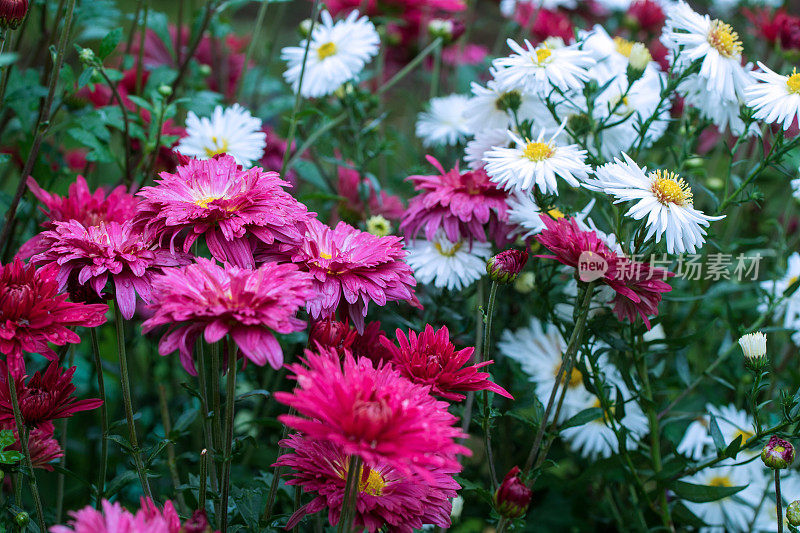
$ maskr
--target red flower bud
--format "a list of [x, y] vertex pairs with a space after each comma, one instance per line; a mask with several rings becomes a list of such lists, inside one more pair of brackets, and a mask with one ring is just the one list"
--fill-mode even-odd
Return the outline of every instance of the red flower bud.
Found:
[[314, 322], [310, 329], [309, 336], [309, 346], [313, 348], [315, 343], [338, 350], [342, 348], [350, 349], [357, 333], [349, 327], [349, 324], [330, 319], [325, 319]]
[[761, 455], [762, 460], [767, 467], [775, 470], [788, 468], [793, 462], [795, 453], [793, 446], [789, 441], [782, 439], [774, 434], [762, 450]]
[[29, 0], [0, 0], [0, 28], [16, 29], [24, 19], [27, 13], [29, 5]]
[[524, 267], [527, 261], [528, 255], [526, 251], [511, 249], [502, 252], [490, 258], [487, 262], [487, 273], [492, 280], [502, 284], [512, 283]]
[[213, 530], [208, 521], [205, 511], [199, 509], [194, 511], [190, 519], [186, 521], [180, 531], [180, 533], [212, 533]]
[[532, 492], [523, 482], [519, 476], [520, 469], [516, 465], [508, 472], [495, 493], [494, 498], [495, 508], [500, 515], [512, 519], [521, 517], [525, 514], [529, 506], [532, 496]]
[[635, 0], [630, 6], [626, 14], [626, 18], [635, 22], [638, 27], [648, 33], [659, 33], [665, 22], [666, 18], [665, 14], [659, 3], [652, 0]]

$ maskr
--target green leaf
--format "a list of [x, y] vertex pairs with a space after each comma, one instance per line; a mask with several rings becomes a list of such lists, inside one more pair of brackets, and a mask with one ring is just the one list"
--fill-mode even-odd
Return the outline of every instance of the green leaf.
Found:
[[107, 34], [102, 40], [99, 47], [98, 56], [102, 62], [107, 57], [115, 50], [121, 39], [123, 31], [123, 27], [118, 27]]
[[9, 429], [3, 429], [0, 433], [0, 463], [5, 464], [13, 464], [19, 462], [23, 456], [20, 452], [11, 450], [4, 450], [9, 446], [13, 445], [16, 441], [13, 431]]
[[715, 446], [717, 450], [723, 450], [727, 447], [723, 436], [715, 418], [714, 415], [710, 415], [710, 433]]
[[743, 436], [742, 434], [739, 434], [727, 447], [724, 452], [724, 455], [731, 458], [735, 458], [741, 448]]
[[581, 411], [573, 416], [560, 426], [561, 430], [573, 427], [580, 426], [603, 417], [603, 410], [598, 407], [591, 407]]
[[735, 494], [744, 489], [748, 485], [736, 486], [711, 486], [699, 485], [681, 481], [676, 481], [671, 484], [670, 488], [682, 499], [697, 503], [705, 503], [719, 500]]

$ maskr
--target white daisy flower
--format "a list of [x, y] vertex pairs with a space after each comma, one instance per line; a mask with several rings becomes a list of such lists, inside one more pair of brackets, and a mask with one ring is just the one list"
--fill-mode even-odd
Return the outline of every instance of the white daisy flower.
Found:
[[681, 480], [696, 485], [729, 487], [745, 485], [744, 489], [731, 496], [715, 501], [704, 503], [697, 503], [685, 500], [681, 502], [694, 514], [710, 526], [699, 530], [705, 533], [739, 532], [744, 533], [750, 532], [750, 524], [755, 517], [754, 509], [760, 502], [764, 487], [759, 483], [754, 483], [751, 474], [751, 469], [733, 466], [724, 466], [704, 469], [693, 475]]
[[797, 199], [800, 200], [800, 178], [796, 178], [791, 180], [790, 184], [792, 191], [793, 196]]
[[486, 262], [491, 255], [491, 244], [473, 241], [470, 248], [470, 243], [462, 240], [451, 242], [440, 228], [432, 241], [422, 240], [413, 240], [408, 244], [409, 253], [405, 260], [414, 271], [415, 276], [420, 283], [431, 284], [438, 288], [446, 288], [450, 290], [459, 290], [468, 286], [486, 274]]
[[729, 25], [718, 19], [713, 20], [707, 15], [697, 14], [686, 2], [682, 0], [667, 9], [668, 16], [662, 36], [662, 41], [677, 59], [676, 65], [681, 71], [697, 60], [702, 59], [699, 75], [706, 83], [706, 88], [728, 101], [736, 101], [743, 93], [744, 88], [750, 83], [750, 79], [742, 66], [742, 44], [736, 31]]
[[494, 76], [500, 90], [506, 91], [515, 90], [546, 96], [555, 86], [562, 91], [581, 88], [589, 77], [588, 70], [595, 62], [589, 53], [578, 49], [576, 44], [559, 48], [550, 48], [544, 43], [535, 48], [528, 40], [524, 40], [525, 48], [509, 38], [507, 42], [514, 53], [507, 57], [500, 58], [493, 60], [493, 67], [497, 69]]
[[577, 145], [559, 145], [555, 139], [561, 132], [560, 128], [549, 140], [544, 140], [545, 131], [543, 129], [535, 141], [522, 139], [512, 132], [508, 131], [509, 138], [515, 143], [514, 147], [508, 148], [498, 146], [487, 152], [484, 158], [486, 172], [496, 184], [501, 185], [504, 189], [531, 192], [535, 186], [545, 194], [557, 194], [556, 175], [575, 188], [580, 185], [579, 179], [585, 179], [591, 168], [584, 163], [587, 152], [579, 149]]
[[[781, 279], [764, 281], [759, 284], [766, 293], [766, 297], [758, 308], [759, 313], [767, 310], [769, 301], [779, 299], [800, 277], [800, 254], [795, 252], [787, 259], [787, 271]], [[792, 294], [787, 296], [774, 310], [776, 318], [782, 321], [782, 326], [792, 332], [792, 339], [795, 344], [800, 345], [800, 290], [795, 290]]]
[[713, 446], [713, 441], [709, 431], [709, 419], [708, 415], [702, 415], [691, 422], [676, 449], [678, 453], [695, 461], [698, 461], [707, 455], [707, 451]]
[[716, 97], [707, 90], [705, 81], [696, 74], [687, 77], [679, 86], [677, 92], [684, 96], [686, 105], [696, 108], [700, 113], [701, 117], [711, 121], [721, 132], [728, 130], [735, 136], [745, 135], [749, 136], [761, 134], [756, 123], [751, 124], [749, 130], [745, 133], [745, 124], [741, 117], [741, 103], [739, 99], [726, 101]]
[[502, 129], [486, 129], [479, 131], [475, 134], [474, 138], [468, 141], [465, 147], [465, 154], [464, 159], [470, 169], [475, 170], [482, 168], [486, 165], [483, 160], [487, 152], [498, 146], [507, 146], [510, 142], [506, 128]]
[[[540, 218], [543, 213], [529, 193], [517, 192], [509, 195], [507, 199], [509, 223], [518, 227], [513, 233], [518, 235], [522, 238], [527, 238], [539, 234], [546, 227]], [[573, 217], [580, 223], [585, 220], [595, 203], [593, 198], [586, 207]], [[565, 216], [561, 211], [556, 208], [552, 208], [543, 212], [556, 220]]]
[[447, 96], [434, 98], [429, 101], [429, 110], [419, 114], [416, 124], [416, 136], [422, 139], [424, 146], [446, 145], [451, 146], [463, 141], [471, 132], [466, 115], [470, 99], [467, 95], [452, 94]]
[[[707, 413], [696, 419], [688, 426], [685, 434], [677, 448], [678, 452], [695, 460], [715, 455], [714, 443], [710, 430], [710, 414], [714, 416], [716, 422], [726, 446], [730, 444], [739, 437], [743, 438], [740, 444], [745, 445], [748, 440], [754, 436], [752, 417], [744, 411], [731, 404], [724, 406], [715, 406], [707, 403], [706, 408]], [[759, 450], [741, 452], [747, 457], [751, 457], [761, 451]], [[737, 462], [730, 459], [730, 463]]]
[[625, 214], [636, 220], [646, 219], [648, 230], [645, 240], [654, 236], [657, 243], [665, 237], [668, 253], [693, 253], [704, 243], [705, 227], [709, 226], [710, 222], [724, 218], [709, 216], [694, 208], [691, 190], [684, 180], [674, 173], [658, 169], [648, 174], [646, 168], [640, 168], [627, 154], [623, 153], [624, 162], [618, 159], [595, 170], [596, 179], [589, 179], [583, 184], [588, 189], [603, 192], [616, 198], [615, 203], [630, 201], [635, 202]]
[[[612, 423], [604, 416], [583, 425], [565, 429], [561, 433], [573, 450], [579, 452], [582, 456], [593, 460], [599, 457], [608, 458], [619, 452], [619, 442], [613, 430], [608, 424]], [[613, 403], [611, 410], [615, 409], [618, 401], [624, 402], [625, 415], [618, 423], [625, 427], [628, 431], [625, 443], [626, 449], [634, 449], [643, 436], [648, 433], [649, 427], [647, 418], [637, 403], [633, 401], [627, 387], [621, 379], [608, 379], [615, 386], [610, 391], [610, 399]], [[601, 407], [599, 399], [595, 397], [591, 407]], [[618, 391], [622, 393], [622, 398], [617, 398]], [[613, 369], [613, 373], [618, 373], [617, 369]]]
[[768, 123], [783, 123], [783, 129], [787, 130], [796, 119], [800, 122], [800, 75], [795, 67], [791, 75], [780, 75], [768, 68], [762, 62], [757, 63], [763, 72], [756, 71], [751, 74], [761, 82], [753, 84], [745, 89], [745, 99], [749, 108], [755, 109], [754, 118], [762, 120]]
[[[626, 76], [625, 71], [630, 61], [631, 54], [637, 44], [644, 46], [643, 44], [628, 40], [618, 36], [612, 38], [602, 26], [596, 24], [590, 31], [583, 31], [579, 34], [582, 45], [582, 50], [587, 51], [598, 62], [588, 71], [601, 85], [614, 77]], [[656, 62], [650, 61], [647, 66], [647, 70], [659, 70]]]
[[[359, 18], [359, 11], [352, 11], [345, 19], [334, 22], [329, 12], [323, 11], [321, 15], [321, 22], [315, 25], [311, 37], [300, 93], [305, 97], [321, 97], [332, 93], [344, 83], [357, 77], [366, 65], [379, 51], [380, 39], [375, 27], [366, 16]], [[285, 80], [292, 85], [294, 92], [298, 91], [307, 41], [303, 39], [299, 46], [282, 48], [281, 59], [287, 62], [287, 69], [284, 73]]]
[[[497, 346], [501, 353], [519, 363], [523, 371], [529, 376], [529, 380], [535, 384], [535, 393], [540, 402], [546, 405], [555, 383], [567, 344], [554, 324], [543, 324], [536, 318], [532, 316], [529, 326], [515, 331], [505, 330], [502, 334]], [[581, 411], [592, 406], [595, 397], [585, 389], [581, 372], [574, 366], [571, 374], [564, 379], [567, 384], [563, 405], [557, 422], [561, 423]]]
[[[557, 129], [558, 125], [554, 121], [544, 102], [536, 95], [521, 92], [517, 90], [503, 91], [498, 88], [496, 81], [490, 80], [485, 87], [472, 81], [471, 88], [473, 95], [470, 99], [465, 111], [467, 124], [471, 131], [477, 132], [487, 129], [514, 129], [515, 125], [513, 121], [513, 109], [516, 108], [516, 115], [519, 121], [531, 120], [539, 127], [551, 126]], [[494, 69], [490, 69], [490, 73], [494, 74]]]
[[262, 120], [252, 116], [249, 111], [236, 103], [227, 109], [217, 106], [214, 110], [212, 116], [199, 118], [193, 111], [188, 113], [185, 125], [187, 136], [181, 139], [176, 149], [181, 154], [199, 159], [208, 159], [216, 155], [223, 154], [231, 155], [239, 165], [251, 166], [253, 162], [262, 158], [266, 144], [266, 133], [262, 131]]
[[560, 7], [570, 9], [577, 7], [577, 0], [500, 0], [500, 12], [506, 17], [510, 18], [514, 15], [520, 5], [530, 5], [543, 9], [554, 10]]

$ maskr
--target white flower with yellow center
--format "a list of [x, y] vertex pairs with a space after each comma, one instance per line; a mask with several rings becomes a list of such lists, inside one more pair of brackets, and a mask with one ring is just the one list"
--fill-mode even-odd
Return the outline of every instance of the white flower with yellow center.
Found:
[[692, 74], [682, 81], [677, 90], [684, 98], [685, 104], [698, 109], [702, 118], [708, 119], [722, 132], [729, 130], [735, 136], [745, 135], [749, 136], [761, 134], [757, 123], [752, 123], [749, 130], [745, 133], [745, 124], [741, 117], [741, 106], [743, 102], [737, 99], [733, 101], [727, 101], [714, 97], [713, 93], [709, 93], [706, 87], [706, 82], [696, 74]]
[[762, 62], [757, 63], [763, 72], [754, 71], [751, 75], [760, 81], [751, 85], [745, 89], [745, 96], [746, 104], [755, 111], [754, 118], [770, 123], [783, 123], [783, 129], [787, 130], [795, 120], [800, 121], [800, 75], [795, 67], [790, 75], [780, 75], [768, 68]]
[[416, 278], [420, 283], [433, 285], [438, 288], [446, 288], [450, 290], [459, 290], [470, 285], [486, 274], [486, 262], [491, 255], [491, 244], [474, 241], [471, 243], [462, 239], [456, 242], [451, 242], [440, 228], [432, 241], [424, 240], [412, 240], [407, 246], [409, 253], [405, 260], [413, 270]]
[[786, 294], [800, 278], [800, 255], [796, 251], [787, 259], [787, 268], [783, 277], [777, 280], [764, 281], [760, 283], [761, 288], [766, 293], [764, 299], [758, 308], [759, 313], [767, 311], [769, 302], [785, 297], [774, 309], [775, 317], [781, 321], [784, 328], [792, 332], [792, 340], [796, 345], [800, 345], [800, 290], [795, 290], [790, 294]]
[[731, 496], [710, 502], [700, 503], [683, 500], [682, 503], [694, 514], [709, 526], [699, 530], [706, 533], [716, 532], [747, 533], [751, 532], [750, 525], [755, 517], [755, 508], [761, 500], [765, 486], [753, 477], [753, 469], [739, 466], [724, 466], [704, 469], [693, 475], [681, 480], [695, 485], [718, 487], [733, 487], [744, 486], [745, 488]]
[[[742, 445], [754, 436], [752, 418], [744, 411], [731, 404], [726, 406], [715, 406], [707, 403], [706, 408], [707, 412], [690, 423], [681, 441], [676, 449], [679, 453], [694, 460], [711, 457], [716, 453], [710, 429], [710, 418], [709, 414], [714, 416], [716, 422], [726, 446], [740, 437]], [[749, 458], [761, 450], [742, 452]]]
[[299, 92], [305, 97], [321, 97], [332, 93], [344, 83], [357, 77], [369, 61], [378, 54], [380, 39], [375, 27], [366, 16], [359, 18], [359, 11], [352, 11], [345, 19], [334, 22], [329, 12], [323, 11], [321, 15], [321, 22], [315, 25], [311, 35], [304, 72], [303, 63], [307, 41], [303, 39], [299, 46], [282, 48], [281, 59], [287, 62], [287, 69], [284, 73], [285, 80], [292, 85], [294, 92], [298, 91], [302, 71], [302, 87]]
[[676, 66], [679, 70], [683, 70], [696, 60], [702, 60], [699, 75], [705, 83], [707, 89], [727, 101], [737, 101], [743, 94], [744, 88], [750, 84], [750, 78], [742, 66], [742, 44], [736, 31], [728, 24], [718, 19], [712, 19], [707, 15], [699, 15], [685, 2], [681, 0], [667, 10], [668, 16], [662, 36], [662, 41], [676, 59]]
[[562, 91], [581, 88], [589, 78], [588, 69], [596, 62], [589, 53], [579, 49], [576, 44], [553, 49], [546, 44], [534, 47], [528, 40], [524, 40], [525, 48], [509, 38], [507, 42], [514, 53], [507, 57], [495, 59], [492, 66], [496, 69], [494, 76], [499, 90], [503, 91], [518, 90], [543, 96], [549, 94], [555, 86]]
[[519, 8], [520, 5], [530, 5], [536, 8], [551, 10], [554, 10], [560, 7], [570, 9], [576, 8], [578, 4], [577, 0], [500, 0], [500, 12], [506, 17], [511, 18]]
[[417, 137], [422, 139], [424, 146], [451, 146], [463, 141], [471, 132], [466, 115], [470, 99], [467, 95], [452, 94], [447, 96], [434, 98], [430, 100], [427, 111], [420, 113], [417, 120], [415, 132]]
[[494, 182], [508, 190], [531, 192], [535, 186], [544, 194], [557, 194], [556, 175], [571, 185], [577, 188], [580, 184], [579, 180], [586, 178], [590, 169], [584, 162], [587, 154], [585, 150], [580, 150], [577, 145], [560, 145], [555, 141], [561, 132], [562, 126], [550, 139], [544, 139], [545, 131], [542, 130], [536, 140], [522, 139], [513, 132], [508, 130], [508, 135], [515, 146], [510, 148], [498, 146], [487, 152], [484, 158], [486, 172]]
[[596, 179], [589, 179], [583, 184], [586, 188], [608, 194], [615, 197], [615, 203], [628, 202], [635, 202], [625, 214], [638, 221], [646, 218], [645, 223], [648, 229], [645, 240], [655, 237], [657, 243], [665, 237], [668, 252], [680, 254], [685, 252], [692, 253], [705, 242], [705, 227], [709, 226], [710, 222], [724, 218], [706, 215], [693, 207], [693, 196], [690, 188], [683, 178], [671, 172], [658, 169], [648, 173], [646, 168], [640, 168], [627, 154], [623, 153], [624, 161], [615, 158], [615, 162], [604, 165], [595, 170]]
[[193, 111], [188, 113], [186, 121], [186, 137], [181, 139], [176, 149], [181, 154], [199, 159], [209, 159], [216, 155], [227, 154], [233, 156], [237, 164], [249, 167], [253, 162], [262, 158], [266, 144], [266, 133], [262, 131], [262, 120], [252, 116], [249, 111], [238, 104], [225, 109], [219, 105], [215, 108], [211, 117], [198, 117]]
[[470, 169], [475, 170], [482, 168], [486, 165], [483, 160], [487, 152], [498, 146], [508, 146], [511, 142], [507, 133], [507, 129], [484, 129], [477, 132], [473, 138], [468, 141], [465, 147], [465, 151], [464, 160]]

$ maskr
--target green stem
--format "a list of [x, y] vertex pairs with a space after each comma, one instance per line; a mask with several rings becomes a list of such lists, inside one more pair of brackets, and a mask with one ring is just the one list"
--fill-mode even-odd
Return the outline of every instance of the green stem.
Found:
[[240, 96], [245, 82], [246, 75], [255, 45], [259, 37], [266, 13], [270, 0], [262, 0], [259, 9], [256, 20], [255, 27], [252, 33], [250, 42], [246, 50], [243, 66], [235, 93], [235, 101], [239, 101]]
[[[562, 381], [568, 382], [564, 377], [567, 366], [571, 364], [572, 358], [576, 355], [587, 319], [590, 304], [595, 281], [587, 283], [584, 296], [575, 325], [568, 343], [567, 349], [562, 361], [546, 407], [525, 465], [522, 476], [524, 480], [530, 472], [535, 460], [541, 444], [542, 440], [555, 400], [556, 394]], [[563, 386], [567, 386], [566, 382]]]
[[442, 53], [442, 46], [437, 46], [434, 51], [432, 77], [430, 88], [429, 99], [438, 96], [441, 73]]
[[200, 475], [199, 484], [198, 507], [201, 511], [206, 511], [206, 499], [207, 489], [206, 482], [208, 475], [208, 449], [202, 449], [200, 456]]
[[130, 444], [135, 465], [145, 497], [152, 499], [152, 495], [143, 462], [140, 453], [138, 440], [136, 432], [130, 387], [124, 332], [124, 323], [118, 303], [115, 298], [114, 306], [116, 333], [117, 340], [120, 371], [120, 380], [126, 417], [130, 438]]
[[[42, 504], [38, 488], [37, 480], [32, 463], [29, 447], [29, 436], [28, 429], [23, 420], [19, 406], [14, 375], [10, 370], [8, 376], [8, 384], [14, 416], [22, 450], [25, 460], [25, 464], [28, 471], [31, 492], [34, 500], [39, 528], [41, 532], [47, 531], [45, 523]], [[18, 500], [18, 505], [22, 502]]]
[[101, 453], [98, 476], [96, 509], [100, 509], [104, 493], [108, 454], [108, 425], [107, 404], [102, 363], [96, 329], [89, 328], [94, 362], [97, 375], [98, 389], [100, 398], [103, 402], [100, 407], [101, 431], [102, 431], [101, 446]]
[[387, 91], [406, 76], [411, 71], [417, 66], [433, 51], [441, 47], [442, 41], [441, 37], [438, 37], [433, 41], [399, 71], [395, 75], [376, 91], [376, 95], [380, 96]]
[[225, 429], [222, 488], [221, 504], [218, 511], [221, 515], [221, 532], [226, 533], [228, 524], [228, 504], [230, 489], [230, 483], [232, 460], [232, 444], [234, 432], [234, 417], [235, 389], [237, 369], [237, 346], [230, 335], [229, 338], [228, 361], [228, 373], [226, 381]]
[[[482, 395], [483, 413], [482, 428], [484, 435], [484, 440], [492, 485], [493, 490], [497, 489], [498, 482], [493, 457], [491, 439], [491, 420], [488, 396], [489, 396], [488, 390], [483, 390]], [[491, 334], [492, 322], [498, 286], [497, 281], [492, 281], [486, 313], [486, 325], [484, 331], [484, 335], [483, 348], [481, 358], [481, 363], [487, 362], [491, 341]]]
[[186, 504], [183, 494], [179, 488], [181, 484], [177, 463], [175, 451], [175, 445], [170, 436], [172, 429], [168, 406], [165, 386], [159, 382], [158, 387], [160, 409], [165, 438], [167, 441], [166, 447], [167, 453], [167, 463], [176, 497], [180, 511], [183, 515], [189, 514], [189, 510]]
[[[208, 388], [207, 383], [207, 372], [204, 346], [202, 340], [198, 344], [198, 384], [200, 391], [200, 396], [201, 408], [203, 412], [203, 418], [202, 422], [205, 438], [206, 452], [210, 451], [213, 458], [215, 449], [214, 435], [212, 427], [212, 422], [209, 415]], [[213, 490], [217, 492], [217, 481], [215, 469], [211, 469], [210, 473], [211, 477], [211, 485]]]
[[287, 149], [285, 150], [280, 172], [280, 176], [284, 176], [287, 168], [291, 151], [291, 147], [295, 137], [297, 128], [297, 118], [302, 100], [302, 88], [311, 41], [311, 39], [318, 14], [319, 6], [319, 0], [314, 0], [312, 8], [311, 21], [306, 42], [295, 98], [294, 104], [290, 121], [290, 126], [286, 142]]
[[783, 533], [783, 521], [782, 500], [780, 484], [780, 469], [775, 469], [774, 472], [776, 499], [777, 530], [777, 533]]
[[353, 529], [355, 519], [357, 499], [358, 497], [360, 477], [362, 466], [362, 460], [360, 456], [353, 455], [349, 458], [344, 498], [338, 526], [337, 533], [350, 533]]

